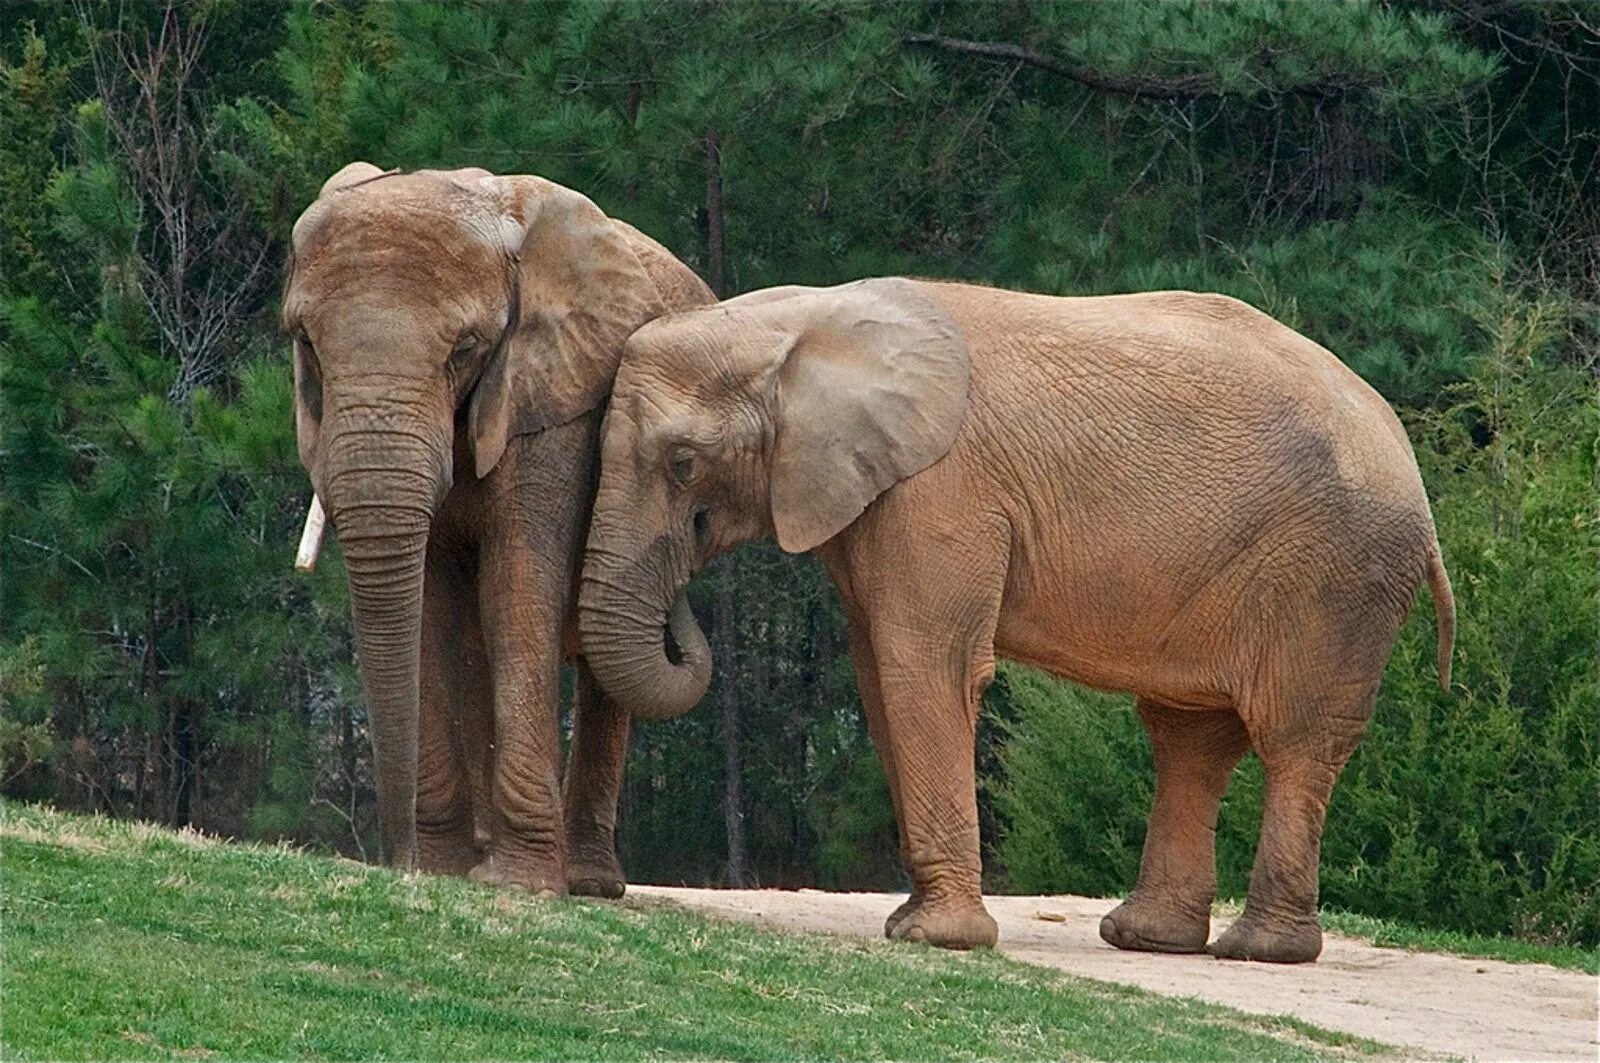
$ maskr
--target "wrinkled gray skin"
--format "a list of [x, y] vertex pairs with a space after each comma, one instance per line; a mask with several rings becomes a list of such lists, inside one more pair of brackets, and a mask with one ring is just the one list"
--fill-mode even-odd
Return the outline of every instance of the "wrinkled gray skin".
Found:
[[355, 162], [331, 178], [296, 224], [283, 323], [295, 340], [296, 416], [300, 455], [343, 545], [374, 751], [383, 858], [389, 863], [542, 891], [621, 895], [624, 881], [614, 852], [613, 829], [628, 728], [628, 715], [602, 696], [580, 661], [574, 739], [565, 787], [559, 775], [559, 668], [577, 647], [572, 600], [594, 487], [600, 415], [626, 335], [660, 313], [710, 301], [709, 289], [661, 247], [568, 189], [532, 176], [495, 176], [479, 169], [392, 174]]
[[[914, 892], [886, 924], [889, 935], [957, 948], [994, 944], [997, 928], [982, 904], [973, 742], [980, 697], [1002, 655], [1094, 687], [1133, 692], [1155, 751], [1156, 790], [1138, 882], [1128, 900], [1105, 918], [1101, 936], [1118, 947], [1299, 963], [1319, 954], [1318, 865], [1323, 818], [1336, 777], [1364, 730], [1394, 637], [1420, 585], [1428, 584], [1437, 610], [1439, 678], [1447, 685], [1454, 610], [1426, 496], [1405, 432], [1382, 398], [1324, 349], [1250, 307], [1225, 297], [1179, 292], [1073, 299], [890, 278], [828, 288], [767, 290], [654, 321], [629, 338], [611, 402], [579, 606], [584, 644], [598, 681], [630, 708], [638, 697], [654, 716], [688, 709], [697, 693], [689, 668], [669, 655], [662, 622], [690, 576], [718, 552], [770, 534], [789, 552], [815, 550], [842, 595], [867, 724], [886, 771]], [[1244, 917], [1208, 947], [1216, 814], [1231, 771], [1249, 747], [1259, 754], [1267, 779], [1261, 837]]]

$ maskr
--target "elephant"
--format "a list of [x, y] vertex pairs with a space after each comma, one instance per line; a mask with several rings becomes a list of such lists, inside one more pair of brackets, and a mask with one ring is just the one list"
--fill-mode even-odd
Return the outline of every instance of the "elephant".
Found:
[[[601, 692], [577, 653], [576, 589], [597, 473], [599, 420], [626, 336], [655, 315], [713, 301], [707, 286], [663, 247], [571, 190], [536, 176], [499, 176], [480, 169], [402, 173], [356, 161], [333, 174], [295, 224], [281, 320], [294, 345], [295, 417], [299, 455], [343, 547], [372, 747], [383, 862], [541, 892], [620, 896], [625, 886], [613, 839], [630, 716]], [[566, 779], [560, 778], [560, 669], [568, 659], [577, 663], [574, 732]]]
[[[1114, 947], [1283, 962], [1312, 961], [1321, 951], [1317, 866], [1326, 806], [1337, 776], [1365, 728], [1394, 638], [1422, 582], [1436, 602], [1439, 681], [1448, 690], [1455, 608], [1422, 480], [1404, 429], [1380, 396], [1325, 349], [1249, 305], [1218, 295], [1177, 291], [1067, 298], [924, 280], [880, 277], [829, 288], [782, 287], [655, 319], [627, 340], [603, 434], [601, 472], [580, 591], [580, 631], [599, 684], [637, 715], [663, 718], [688, 710], [703, 689], [698, 637], [663, 619], [697, 569], [740, 542], [772, 535], [786, 552], [815, 552], [841, 596], [867, 727], [885, 769], [912, 891], [886, 923], [887, 936], [958, 948], [994, 945], [998, 931], [981, 898], [973, 736], [981, 697], [1000, 655], [1095, 688], [1132, 693], [1153, 745], [1156, 786], [1137, 884], [1099, 929]], [[1216, 814], [1231, 771], [1250, 747], [1265, 765], [1262, 832], [1242, 918], [1209, 945]]]

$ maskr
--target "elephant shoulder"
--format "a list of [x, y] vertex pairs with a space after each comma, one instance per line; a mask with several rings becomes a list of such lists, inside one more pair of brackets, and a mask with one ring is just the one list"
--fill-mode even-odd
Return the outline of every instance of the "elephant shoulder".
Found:
[[1147, 297], [1156, 301], [1161, 307], [1171, 313], [1242, 327], [1265, 326], [1278, 323], [1271, 316], [1242, 300], [1221, 293], [1180, 290], [1150, 292]]

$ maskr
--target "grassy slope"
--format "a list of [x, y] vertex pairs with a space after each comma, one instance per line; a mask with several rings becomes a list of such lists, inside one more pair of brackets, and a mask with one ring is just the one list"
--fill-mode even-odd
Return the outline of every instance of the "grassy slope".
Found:
[[1538, 963], [1595, 974], [1600, 972], [1600, 951], [1569, 945], [1544, 944], [1500, 936], [1477, 935], [1410, 925], [1376, 917], [1324, 908], [1320, 917], [1324, 928], [1347, 936], [1372, 942], [1375, 946], [1413, 951], [1441, 953], [1515, 963]]
[[1347, 1036], [1049, 973], [990, 953], [955, 955], [920, 947], [768, 933], [668, 910], [500, 893], [457, 880], [401, 876], [344, 862], [14, 805], [0, 806], [4, 942], [0, 1053], [7, 1058], [486, 1058], [977, 1058], [1308, 1059], [1376, 1050]]

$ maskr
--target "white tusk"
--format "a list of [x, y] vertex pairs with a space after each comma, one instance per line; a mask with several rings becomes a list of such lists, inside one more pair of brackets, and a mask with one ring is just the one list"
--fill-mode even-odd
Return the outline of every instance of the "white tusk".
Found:
[[314, 494], [307, 515], [295, 562], [296, 571], [307, 572], [312, 571], [315, 566], [325, 528], [326, 516], [319, 498]]

